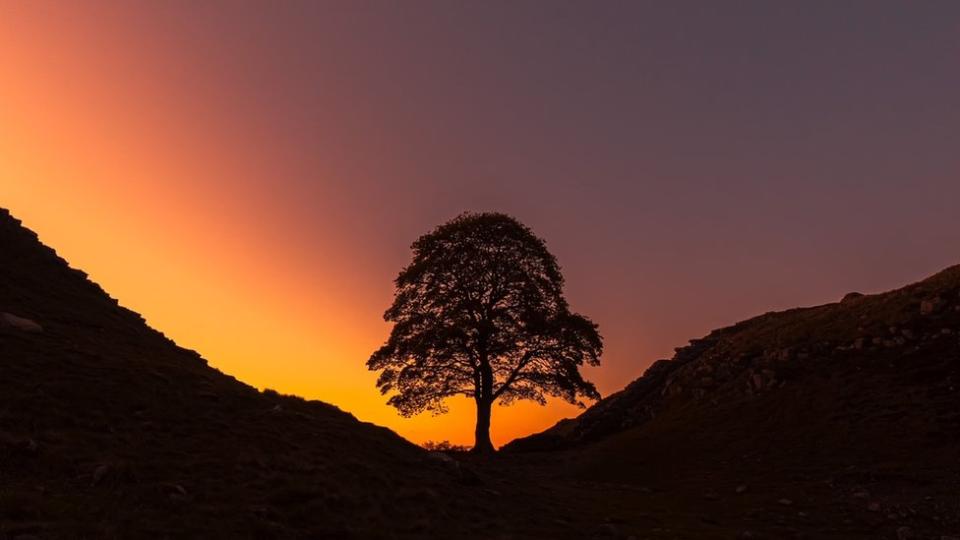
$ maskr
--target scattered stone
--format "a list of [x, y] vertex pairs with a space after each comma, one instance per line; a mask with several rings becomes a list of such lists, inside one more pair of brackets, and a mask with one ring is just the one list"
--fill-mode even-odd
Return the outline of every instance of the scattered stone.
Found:
[[779, 505], [789, 506], [793, 504], [793, 500], [786, 498], [782, 498], [778, 500]]
[[182, 485], [174, 483], [166, 484], [165, 483], [165, 487], [173, 494], [177, 494], [185, 497], [188, 493], [186, 489]]
[[428, 452], [428, 457], [439, 462], [447, 464], [459, 464], [456, 460], [447, 454], [443, 452], [436, 451]]
[[746, 485], [740, 485], [736, 487], [735, 491], [737, 494], [741, 494], [745, 493], [748, 489]]
[[102, 464], [94, 469], [91, 479], [91, 486], [95, 486], [99, 484], [106, 476], [110, 471], [110, 466], [106, 464]]
[[920, 308], [920, 315], [929, 315], [939, 310], [942, 306], [944, 302], [939, 296], [929, 299], [921, 301]]
[[867, 510], [871, 512], [879, 512], [881, 509], [881, 505], [877, 502], [872, 502], [867, 505]]
[[9, 313], [4, 312], [0, 314], [0, 328], [8, 328], [24, 332], [33, 333], [38, 333], [43, 331], [43, 327], [33, 320], [17, 316]]
[[32, 438], [28, 438], [23, 444], [23, 448], [26, 453], [30, 455], [36, 455], [39, 451], [39, 446], [37, 442]]

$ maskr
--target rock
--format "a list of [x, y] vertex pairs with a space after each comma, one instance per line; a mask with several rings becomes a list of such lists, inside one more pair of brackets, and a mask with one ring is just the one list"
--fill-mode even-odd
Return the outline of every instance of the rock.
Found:
[[841, 300], [841, 304], [848, 304], [864, 296], [862, 293], [856, 292], [850, 292], [843, 296]]
[[182, 485], [174, 483], [167, 483], [169, 484], [164, 484], [164, 488], [172, 495], [186, 496], [188, 493], [186, 489]]
[[449, 465], [453, 464], [454, 465], [459, 464], [456, 460], [447, 454], [443, 452], [437, 451], [432, 451], [428, 453], [428, 457], [439, 462]]
[[741, 494], [745, 493], [748, 489], [746, 485], [740, 485], [736, 487], [735, 491], [737, 494]]
[[750, 372], [749, 379], [753, 389], [758, 391], [773, 387], [777, 383], [776, 374], [771, 370], [765, 369], [760, 372]]
[[782, 498], [777, 501], [779, 505], [789, 506], [793, 504], [793, 500], [786, 498]]
[[872, 502], [867, 505], [867, 510], [871, 512], [879, 512], [881, 509], [881, 505], [877, 502]]
[[0, 314], [0, 328], [8, 328], [24, 332], [33, 333], [38, 333], [43, 331], [42, 326], [36, 322], [32, 320], [14, 315], [9, 313], [4, 312]]
[[944, 302], [939, 296], [929, 299], [921, 301], [920, 308], [920, 315], [929, 315], [939, 310], [943, 306]]
[[24, 441], [22, 445], [24, 452], [30, 455], [36, 455], [39, 451], [39, 445], [33, 438], [29, 438]]
[[91, 486], [95, 486], [101, 482], [106, 476], [110, 470], [110, 466], [106, 464], [101, 464], [94, 470], [91, 479]]

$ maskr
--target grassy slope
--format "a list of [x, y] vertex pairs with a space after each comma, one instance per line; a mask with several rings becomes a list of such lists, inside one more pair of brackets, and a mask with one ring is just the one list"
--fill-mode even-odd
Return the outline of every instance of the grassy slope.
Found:
[[849, 299], [841, 303], [766, 314], [714, 332], [679, 351], [673, 360], [660, 362], [624, 390], [600, 402], [577, 419], [509, 445], [508, 450], [533, 452], [530, 456], [565, 455], [570, 478], [642, 487], [654, 494], [645, 496], [622, 495], [655, 523], [682, 537], [728, 537], [734, 531], [752, 531], [753, 537], [896, 538], [897, 532], [932, 538], [960, 533], [960, 366], [960, 267], [952, 267], [922, 282], [892, 292]]
[[331, 406], [258, 391], [211, 368], [197, 354], [181, 348], [144, 324], [139, 316], [119, 306], [81, 272], [73, 270], [5, 212], [0, 212], [0, 310], [35, 320], [45, 328], [41, 334], [0, 328], [0, 538], [32, 535], [45, 538], [284, 537], [417, 537], [431, 530], [454, 536], [476, 536], [488, 525], [470, 517], [485, 505], [478, 489], [462, 485], [454, 471], [386, 429], [364, 424]]

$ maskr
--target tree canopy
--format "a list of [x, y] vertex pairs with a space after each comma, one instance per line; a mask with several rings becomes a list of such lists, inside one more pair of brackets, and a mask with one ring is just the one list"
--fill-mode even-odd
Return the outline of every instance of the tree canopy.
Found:
[[555, 257], [548, 251], [544, 241], [516, 219], [501, 213], [465, 213], [424, 235], [412, 244], [413, 260], [395, 279], [396, 290], [393, 305], [383, 314], [386, 321], [394, 323], [388, 341], [367, 360], [368, 369], [380, 371], [377, 385], [383, 394], [391, 394], [388, 402], [406, 417], [426, 411], [446, 413], [445, 398], [462, 395], [476, 400], [477, 420], [475, 451], [493, 450], [489, 437], [490, 409], [494, 402], [505, 404], [524, 398], [544, 404], [550, 395], [583, 407], [582, 398], [599, 399], [597, 389], [579, 373], [581, 365], [599, 365], [603, 342], [595, 323], [583, 315], [571, 312], [562, 292], [564, 281]]

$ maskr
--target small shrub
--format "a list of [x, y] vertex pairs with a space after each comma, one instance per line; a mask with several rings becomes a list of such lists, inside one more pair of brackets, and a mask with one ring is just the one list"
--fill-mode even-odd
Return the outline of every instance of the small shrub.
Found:
[[424, 442], [421, 446], [428, 451], [443, 452], [466, 452], [470, 451], [470, 447], [462, 445], [457, 445], [450, 443], [447, 439], [439, 442], [429, 441]]

